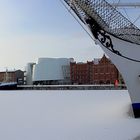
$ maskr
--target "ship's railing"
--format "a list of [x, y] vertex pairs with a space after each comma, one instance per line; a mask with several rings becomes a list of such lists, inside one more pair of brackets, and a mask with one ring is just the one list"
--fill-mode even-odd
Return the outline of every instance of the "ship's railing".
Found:
[[119, 38], [133, 43], [140, 44], [140, 29], [132, 23], [125, 17], [119, 12], [114, 7], [104, 0], [64, 0], [73, 10], [77, 16], [81, 19], [81, 21], [85, 22], [85, 19], [92, 18], [93, 18], [100, 27], [107, 32]]

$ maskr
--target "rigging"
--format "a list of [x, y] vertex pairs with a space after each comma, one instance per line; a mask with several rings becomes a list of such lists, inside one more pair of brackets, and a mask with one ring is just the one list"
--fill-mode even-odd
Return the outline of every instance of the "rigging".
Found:
[[140, 2], [130, 3], [131, 2], [127, 3], [122, 2], [124, 3], [121, 2], [119, 3], [112, 3], [111, 5], [115, 7], [124, 7], [128, 8], [126, 7], [135, 8], [140, 8]]

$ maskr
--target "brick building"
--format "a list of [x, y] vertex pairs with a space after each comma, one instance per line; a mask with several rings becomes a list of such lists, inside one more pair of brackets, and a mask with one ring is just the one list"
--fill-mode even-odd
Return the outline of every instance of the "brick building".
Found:
[[17, 82], [19, 84], [24, 84], [24, 72], [20, 70], [16, 70], [12, 71], [1, 71], [0, 74], [0, 83], [5, 82]]
[[84, 63], [80, 63], [72, 62], [70, 64], [70, 76], [72, 84], [114, 84], [115, 80], [118, 80], [119, 76], [119, 73], [117, 69], [113, 63], [104, 55], [101, 59], [97, 59], [91, 62]]
[[94, 63], [93, 71], [94, 83], [95, 84], [114, 84], [115, 80], [118, 80], [119, 76], [119, 73], [117, 69], [113, 63], [104, 55], [97, 63]]
[[70, 77], [72, 84], [92, 84], [93, 82], [93, 62], [81, 63], [71, 62], [70, 65]]

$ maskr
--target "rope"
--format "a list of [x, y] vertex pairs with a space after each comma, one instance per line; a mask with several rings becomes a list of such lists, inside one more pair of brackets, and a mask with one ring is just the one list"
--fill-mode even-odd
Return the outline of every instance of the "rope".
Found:
[[133, 24], [137, 22], [140, 18], [140, 14], [133, 23]]
[[[120, 2], [120, 0], [118, 0], [117, 4], [116, 4], [115, 8], [117, 8]], [[113, 5], [115, 2], [116, 1], [113, 1]]]
[[84, 28], [84, 30], [93, 41], [95, 41], [95, 40], [92, 36], [86, 29], [82, 24], [71, 11], [71, 6], [69, 10], [68, 8], [62, 0], [59, 0], [62, 4], [72, 16], [82, 28], [83, 30]]
[[[133, 22], [132, 21], [130, 18], [130, 17], [127, 12], [125, 8], [122, 8], [124, 11], [127, 17], [134, 25], [140, 18], [140, 14]], [[117, 4], [118, 6], [121, 0], [119, 0]], [[117, 7], [117, 6], [116, 5], [116, 7]]]
[[[67, 10], [74, 18], [80, 25], [89, 36], [94, 42], [95, 40], [93, 38], [85, 28], [80, 21], [80, 20], [77, 19], [75, 15], [71, 12], [71, 6], [69, 10], [65, 3], [61, 0], [59, 0], [62, 4]], [[113, 53], [119, 56], [124, 58], [135, 62], [139, 62], [140, 64], [140, 60], [135, 59], [125, 56], [121, 54], [121, 55], [115, 53], [111, 50], [105, 46], [104, 45], [103, 43], [102, 45]], [[119, 5], [120, 0], [118, 2]], [[99, 41], [100, 41], [100, 40], [99, 39]]]
[[126, 15], [130, 22], [131, 20], [132, 23], [132, 20], [130, 18], [130, 17], [127, 12], [125, 8], [123, 8], [124, 11]]

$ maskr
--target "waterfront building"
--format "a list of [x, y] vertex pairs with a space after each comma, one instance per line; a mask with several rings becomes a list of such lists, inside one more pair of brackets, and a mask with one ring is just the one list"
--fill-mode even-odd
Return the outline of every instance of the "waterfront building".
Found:
[[24, 84], [24, 72], [20, 70], [7, 70], [5, 71], [0, 71], [0, 83], [11, 82], [18, 82], [16, 83], [21, 85]]
[[104, 55], [103, 56], [101, 59], [94, 59], [94, 61], [88, 62], [87, 60], [87, 63], [79, 63], [73, 62], [70, 64], [70, 68], [71, 80], [72, 84], [114, 84], [114, 83], [117, 79], [119, 82], [120, 75], [117, 69], [114, 64], [110, 61], [111, 60]]
[[72, 84], [93, 84], [93, 61], [85, 63], [81, 63], [71, 62], [70, 65], [70, 76]]
[[35, 63], [28, 63], [26, 67], [25, 74], [25, 84], [30, 85], [34, 84], [33, 83], [33, 74]]
[[98, 59], [98, 62], [94, 63], [93, 71], [94, 83], [95, 84], [114, 84], [116, 80], [119, 80], [119, 72], [115, 66], [111, 61], [111, 60], [104, 55], [103, 56], [101, 59]]
[[32, 77], [33, 84], [40, 84], [47, 85], [52, 84], [50, 85], [59, 84], [71, 84], [70, 79], [70, 62], [74, 61], [73, 60], [72, 58], [39, 58], [38, 61], [38, 63], [34, 65], [34, 67]]
[[99, 59], [94, 59], [94, 61], [88, 61], [85, 63], [81, 62], [75, 63], [74, 59], [68, 58], [39, 58], [37, 63], [28, 63], [27, 65], [26, 72], [25, 77], [26, 75], [26, 84], [29, 85], [35, 84], [36, 85], [58, 85], [75, 84], [79, 85], [80, 84], [86, 85], [95, 84], [114, 84], [116, 80], [121, 84], [123, 83], [123, 80], [121, 75], [118, 71], [114, 64], [110, 61], [111, 60], [104, 55], [103, 56], [103, 57]]

